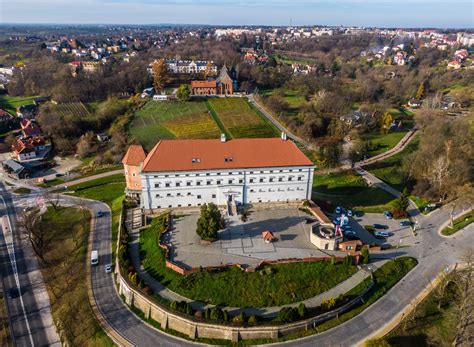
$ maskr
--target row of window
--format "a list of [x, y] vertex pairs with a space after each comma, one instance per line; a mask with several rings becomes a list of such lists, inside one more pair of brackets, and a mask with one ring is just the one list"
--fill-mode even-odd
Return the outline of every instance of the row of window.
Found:
[[[238, 184], [243, 184], [243, 179], [236, 180], [232, 179], [228, 179], [227, 182], [229, 184], [233, 184], [234, 181], [240, 183]], [[258, 183], [266, 183], [267, 180], [264, 178], [259, 178]], [[285, 180], [289, 182], [294, 180], [294, 176], [288, 176], [287, 180]], [[165, 182], [164, 187], [171, 187], [172, 182]], [[276, 182], [275, 177], [268, 178], [268, 182]], [[253, 178], [249, 178], [249, 183], [255, 183], [257, 179]], [[302, 181], [305, 176], [298, 176], [296, 181]], [[213, 184], [213, 180], [207, 180], [206, 183], [208, 186]], [[181, 182], [175, 182], [174, 185], [176, 187], [181, 187]], [[155, 188], [159, 188], [161, 186], [161, 182], [159, 182], [154, 185]], [[278, 177], [278, 182], [284, 182], [284, 177]], [[192, 181], [187, 181], [185, 186], [192, 186]], [[223, 180], [216, 180], [216, 185], [222, 184]], [[201, 186], [202, 181], [196, 181], [195, 184], [197, 186]]]
[[[201, 176], [213, 176], [218, 175], [216, 176], [225, 175], [244, 174], [244, 172], [232, 172], [224, 173], [219, 172], [215, 173], [209, 173], [183, 174], [174, 174], [170, 175], [166, 174], [161, 176], [155, 175], [154, 178], [167, 177], [180, 177]], [[292, 170], [294, 169], [285, 170], [280, 170], [258, 171], [251, 171], [247, 173], [249, 174], [253, 174], [262, 173], [260, 174], [269, 173], [274, 173], [295, 172], [302, 172], [303, 170], [304, 169]], [[200, 158], [194, 158], [193, 160], [197, 161]]]
[[[291, 191], [295, 191], [295, 189], [291, 187], [290, 187], [286, 189], [280, 188], [277, 189], [273, 188], [269, 188], [268, 190], [260, 189], [259, 188], [258, 193], [270, 192], [274, 192], [279, 191], [277, 192]], [[188, 193], [184, 196], [183, 194], [179, 192], [174, 195], [171, 193], [167, 193], [166, 195], [156, 194], [156, 198], [171, 197], [175, 197], [173, 196], [179, 197], [188, 196], [192, 196], [194, 195], [190, 192], [186, 192]], [[305, 189], [298, 187], [297, 186], [296, 191], [302, 191]], [[254, 189], [250, 189], [249, 193], [257, 193]], [[201, 195], [196, 195], [196, 199], [201, 199]], [[212, 194], [212, 198], [216, 198], [216, 194]]]
[[[271, 200], [269, 199], [265, 201], [261, 200], [263, 199], [259, 199], [256, 201], [249, 200], [249, 203], [258, 202], [258, 203], [267, 202], [269, 203], [273, 201], [274, 203], [274, 200]], [[170, 205], [167, 206], [167, 208], [179, 207], [183, 207], [182, 204], [177, 204], [176, 206]], [[290, 201], [289, 199], [283, 200], [278, 199], [277, 202], [284, 202], [288, 203]], [[155, 207], [158, 209], [162, 208], [161, 204]], [[201, 206], [203, 204], [199, 203], [198, 202], [197, 206]], [[191, 204], [187, 204], [188, 207], [194, 206]], [[300, 201], [300, 199], [296, 199], [293, 201]]]

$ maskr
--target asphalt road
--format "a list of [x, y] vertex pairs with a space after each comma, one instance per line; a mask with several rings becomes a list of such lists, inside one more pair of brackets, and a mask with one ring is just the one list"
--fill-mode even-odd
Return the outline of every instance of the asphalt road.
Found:
[[[112, 263], [111, 236], [111, 216], [109, 207], [105, 203], [88, 200], [82, 200], [81, 204], [85, 205], [93, 211], [96, 217], [99, 211], [105, 212], [104, 216], [96, 218], [93, 223], [93, 250], [98, 250], [99, 260], [99, 265], [92, 267], [92, 287], [96, 303], [99, 310], [105, 318], [112, 328], [133, 344], [139, 346], [191, 346], [196, 344], [163, 333], [145, 323], [128, 309], [123, 302], [116, 290], [112, 274], [106, 274], [104, 269], [105, 265]], [[67, 198], [63, 196], [64, 201], [72, 204], [77, 203], [78, 199], [72, 198]]]
[[43, 323], [42, 311], [44, 303], [38, 302], [33, 292], [35, 284], [31, 282], [28, 273], [27, 264], [30, 256], [24, 251], [16, 225], [16, 216], [11, 195], [7, 193], [2, 182], [0, 182], [0, 193], [4, 200], [0, 199], [0, 217], [9, 216], [13, 234], [3, 223], [0, 235], [0, 266], [5, 294], [12, 288], [18, 288], [12, 264], [8, 250], [7, 244], [10, 244], [11, 255], [13, 255], [12, 245], [14, 248], [14, 254], [17, 272], [22, 295], [19, 297], [11, 299], [6, 295], [7, 307], [11, 323], [12, 331], [16, 346], [48, 346], [53, 342], [48, 335], [45, 327]]

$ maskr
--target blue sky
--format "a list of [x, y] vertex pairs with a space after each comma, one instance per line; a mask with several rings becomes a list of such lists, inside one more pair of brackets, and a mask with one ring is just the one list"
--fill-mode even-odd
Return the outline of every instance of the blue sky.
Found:
[[258, 24], [267, 25], [288, 25], [291, 18], [293, 25], [348, 25], [398, 27], [435, 27], [474, 28], [474, 0], [263, 0], [0, 0], [0, 23], [66, 23], [103, 24], [107, 23], [132, 24], [153, 24], [162, 23], [236, 25]]

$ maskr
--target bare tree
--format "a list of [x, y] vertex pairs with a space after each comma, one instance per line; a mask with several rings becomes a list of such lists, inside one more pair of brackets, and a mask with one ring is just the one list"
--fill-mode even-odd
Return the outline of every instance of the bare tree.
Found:
[[60, 198], [59, 194], [54, 193], [47, 191], [46, 192], [42, 194], [45, 201], [45, 202], [53, 207], [54, 211], [58, 211], [60, 203], [59, 204]]
[[22, 230], [27, 236], [32, 247], [36, 255], [44, 262], [44, 250], [45, 242], [44, 231], [41, 224], [41, 217], [40, 210], [37, 206], [31, 209], [26, 211], [22, 211], [18, 222]]

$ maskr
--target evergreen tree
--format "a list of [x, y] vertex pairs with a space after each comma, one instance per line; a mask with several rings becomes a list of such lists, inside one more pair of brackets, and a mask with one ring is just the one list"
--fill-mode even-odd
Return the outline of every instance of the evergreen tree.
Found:
[[181, 84], [177, 90], [177, 96], [180, 101], [188, 101], [190, 98], [191, 90], [189, 84]]
[[217, 239], [217, 231], [224, 228], [224, 221], [222, 216], [219, 210], [215, 204], [209, 203], [201, 206], [201, 214], [197, 222], [197, 226], [196, 231], [199, 236], [204, 240], [213, 241]]

